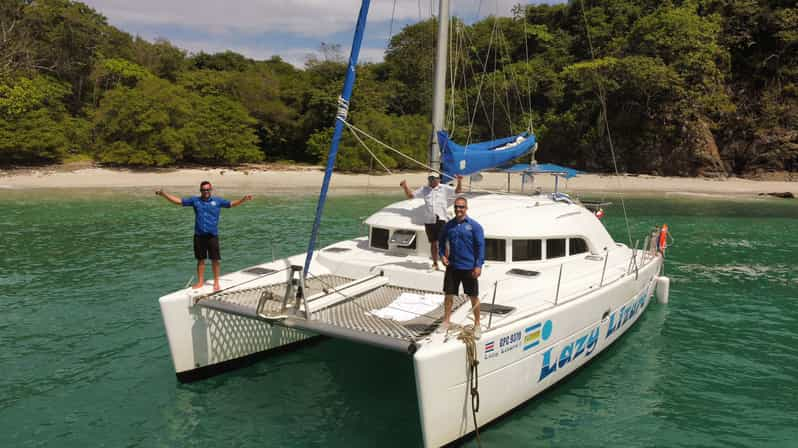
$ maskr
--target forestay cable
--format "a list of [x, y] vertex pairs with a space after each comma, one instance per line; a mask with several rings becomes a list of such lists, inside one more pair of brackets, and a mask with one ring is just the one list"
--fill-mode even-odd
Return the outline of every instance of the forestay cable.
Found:
[[[596, 78], [596, 82], [598, 90], [597, 94], [599, 98], [602, 110], [603, 119], [607, 135], [616, 177], [618, 180], [619, 196], [621, 201], [629, 242], [629, 247], [633, 246], [630, 227], [622, 191], [621, 190], [621, 180], [619, 172], [610, 129], [607, 116], [606, 95], [604, 91], [602, 83]], [[590, 51], [592, 60], [595, 61], [595, 54], [593, 49], [591, 36], [583, 0], [580, 0], [581, 10], [583, 18]]]

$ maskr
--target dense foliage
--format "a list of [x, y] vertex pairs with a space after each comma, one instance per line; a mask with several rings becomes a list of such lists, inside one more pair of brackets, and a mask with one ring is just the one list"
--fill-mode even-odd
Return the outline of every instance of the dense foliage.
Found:
[[[612, 151], [622, 171], [685, 175], [724, 173], [747, 174], [761, 169], [798, 171], [798, 11], [793, 2], [781, 0], [695, 0], [673, 1], [631, 0], [584, 1], [564, 4], [517, 6], [513, 18], [487, 18], [470, 25], [453, 20], [450, 56], [447, 127], [459, 143], [503, 136], [533, 128], [541, 143], [537, 159], [601, 171], [612, 170]], [[300, 70], [277, 58], [259, 62], [232, 52], [190, 55], [162, 39], [151, 43], [110, 26], [104, 17], [82, 3], [66, 0], [0, 0], [0, 165], [53, 163], [77, 155], [108, 164], [132, 166], [165, 166], [190, 163], [222, 165], [269, 160], [288, 160], [316, 163], [325, 157], [345, 66], [345, 55], [338, 46], [322, 44], [321, 51]], [[383, 63], [360, 65], [349, 117], [351, 123], [413, 158], [424, 161], [429, 140], [435, 21], [429, 20], [408, 26], [390, 40]], [[338, 167], [350, 170], [381, 169], [351, 131], [344, 133]], [[410, 160], [363, 137], [378, 159], [388, 168], [419, 168]]]

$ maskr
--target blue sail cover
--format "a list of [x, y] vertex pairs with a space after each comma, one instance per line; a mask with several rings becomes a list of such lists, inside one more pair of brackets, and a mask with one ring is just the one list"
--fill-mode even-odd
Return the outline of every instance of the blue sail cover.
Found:
[[487, 142], [476, 143], [465, 146], [459, 145], [450, 140], [448, 134], [444, 131], [439, 131], [437, 135], [441, 151], [441, 171], [444, 176], [444, 182], [458, 175], [467, 175], [481, 171], [505, 165], [514, 159], [528, 153], [536, 144], [535, 136], [524, 133], [517, 135]]

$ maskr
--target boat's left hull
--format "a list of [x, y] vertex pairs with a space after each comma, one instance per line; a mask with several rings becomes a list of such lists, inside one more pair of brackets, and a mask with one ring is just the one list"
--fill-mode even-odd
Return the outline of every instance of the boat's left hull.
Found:
[[249, 318], [193, 305], [191, 296], [184, 291], [161, 297], [159, 301], [176, 374], [181, 383], [208, 377], [244, 364], [268, 352], [304, 341], [317, 335], [299, 330], [270, 324]]

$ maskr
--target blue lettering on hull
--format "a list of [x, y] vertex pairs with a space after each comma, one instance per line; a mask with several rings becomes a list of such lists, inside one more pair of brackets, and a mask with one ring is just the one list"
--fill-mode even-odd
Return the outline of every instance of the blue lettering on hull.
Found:
[[610, 318], [606, 336], [608, 338], [614, 333], [623, 327], [627, 323], [644, 307], [646, 295], [642, 295], [630, 305], [626, 305], [610, 315]]
[[[562, 346], [557, 353], [553, 347], [543, 353], [542, 363], [538, 381], [542, 381], [559, 369], [563, 369], [570, 363], [576, 360], [580, 357], [587, 358], [593, 353], [597, 346], [600, 338], [601, 325], [599, 324], [571, 342]], [[628, 323], [632, 321], [635, 317], [645, 306], [647, 294], [644, 293], [630, 304], [622, 307], [610, 315], [606, 338], [608, 338]]]
[[542, 365], [538, 381], [541, 381], [558, 370], [563, 368], [571, 362], [577, 359], [581, 356], [585, 358], [589, 357], [594, 351], [598, 344], [600, 333], [600, 327], [597, 326], [576, 339], [576, 340], [563, 346], [557, 356], [552, 356], [553, 348], [543, 353]]

